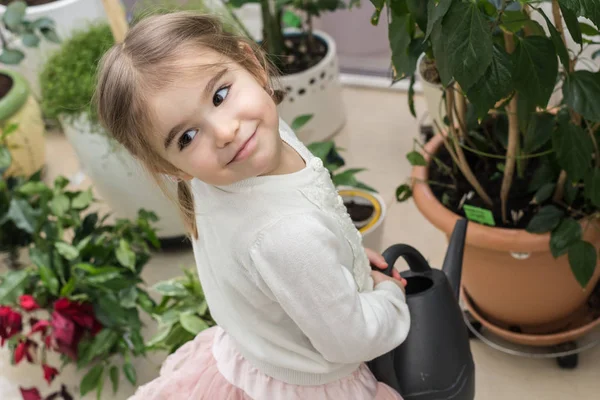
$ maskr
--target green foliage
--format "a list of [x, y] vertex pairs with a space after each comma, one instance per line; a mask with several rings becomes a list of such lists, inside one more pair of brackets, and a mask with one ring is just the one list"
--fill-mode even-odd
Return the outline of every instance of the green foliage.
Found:
[[189, 341], [202, 331], [215, 325], [210, 313], [200, 282], [195, 272], [191, 270], [184, 270], [184, 276], [166, 281], [160, 282], [153, 286], [153, 290], [161, 295], [161, 299], [153, 311], [152, 316], [158, 323], [158, 333], [146, 343], [147, 349], [158, 349], [165, 350], [170, 354]]
[[97, 114], [92, 102], [95, 89], [97, 66], [104, 53], [114, 44], [114, 40], [109, 25], [103, 22], [93, 24], [74, 32], [70, 38], [64, 41], [60, 49], [51, 55], [45, 65], [40, 75], [40, 83], [42, 95], [41, 106], [46, 117], [55, 119], [61, 116], [72, 119], [86, 113], [94, 125], [98, 124]]
[[[555, 257], [567, 255], [575, 278], [584, 287], [592, 275], [597, 255], [584, 240], [581, 225], [595, 224], [600, 212], [600, 109], [597, 99], [600, 95], [600, 72], [574, 70], [573, 65], [582, 58], [580, 50], [600, 41], [600, 8], [597, 0], [558, 0], [554, 2], [555, 11], [560, 11], [565, 21], [565, 26], [580, 48], [570, 52], [559, 31], [538, 1], [510, 0], [426, 0], [416, 3], [411, 0], [371, 0], [377, 11], [372, 23], [381, 23], [380, 12], [387, 6], [391, 18], [387, 19], [395, 80], [410, 78], [412, 87], [417, 65], [411, 61], [423, 52], [435, 67], [435, 73], [427, 76], [438, 77], [445, 92], [444, 101], [449, 105], [466, 104], [466, 112], [457, 112], [449, 137], [468, 156], [471, 170], [495, 163], [502, 166], [493, 175], [476, 177], [488, 193], [496, 196], [487, 207], [493, 209], [506, 206], [500, 195], [503, 175], [510, 173], [507, 165], [509, 134], [516, 151], [510, 157], [515, 160], [514, 175], [507, 176], [509, 182], [518, 181], [530, 189], [532, 214], [525, 220], [529, 233], [551, 233], [550, 249]], [[443, 165], [433, 158], [442, 174], [451, 175], [453, 184], [446, 185], [442, 195], [446, 205], [449, 197], [461, 199], [466, 193], [459, 192], [457, 181], [466, 179], [455, 166]], [[401, 185], [396, 192], [399, 201], [406, 201], [412, 194], [410, 185]], [[413, 166], [423, 166], [424, 160], [414, 150], [406, 156]], [[562, 102], [550, 111], [549, 101], [554, 92], [562, 95]], [[518, 223], [509, 219], [511, 210], [503, 210], [509, 216], [502, 219], [504, 228]], [[517, 118], [509, 118], [509, 104], [516, 107]], [[578, 17], [588, 18], [592, 24], [578, 22]], [[542, 24], [531, 18], [535, 15], [541, 18]], [[476, 193], [477, 201], [486, 197]], [[454, 157], [453, 162], [460, 162], [459, 157]], [[446, 117], [446, 127], [451, 123]]]
[[20, 49], [13, 47], [13, 43], [19, 38], [25, 47], [34, 48], [38, 46], [42, 39], [55, 43], [59, 43], [60, 41], [55, 29], [54, 21], [46, 17], [31, 21], [26, 18], [26, 14], [27, 4], [21, 0], [12, 2], [6, 6], [6, 10], [2, 17], [1, 24], [3, 29], [0, 30], [0, 34], [2, 45], [2, 51], [0, 54], [0, 63], [11, 65], [19, 64], [25, 57], [25, 53]]

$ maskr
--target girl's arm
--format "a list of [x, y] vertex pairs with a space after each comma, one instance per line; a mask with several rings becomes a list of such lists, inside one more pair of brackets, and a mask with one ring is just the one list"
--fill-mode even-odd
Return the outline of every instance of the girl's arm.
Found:
[[327, 361], [339, 363], [356, 363], [369, 361], [400, 345], [406, 338], [410, 325], [410, 316], [403, 291], [393, 282], [385, 281], [374, 287], [375, 291], [360, 293], [349, 270], [340, 263], [344, 244], [317, 214], [304, 214], [285, 217], [263, 230], [250, 250], [254, 266], [270, 292], [266, 293], [280, 304]]

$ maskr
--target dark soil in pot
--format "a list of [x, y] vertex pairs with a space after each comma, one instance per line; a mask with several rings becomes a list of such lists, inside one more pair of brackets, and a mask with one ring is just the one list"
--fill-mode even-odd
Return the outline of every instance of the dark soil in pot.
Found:
[[353, 221], [359, 223], [367, 221], [373, 215], [374, 209], [373, 205], [367, 204], [360, 204], [352, 200], [343, 202], [352, 220]]
[[11, 89], [13, 85], [13, 81], [9, 76], [2, 74], [0, 74], [0, 98], [4, 98], [9, 92]]
[[[59, 0], [25, 0], [25, 3], [29, 6], [34, 6], [41, 5], [54, 2]], [[5, 6], [15, 1], [16, 0], [0, 0], [0, 4]]]
[[316, 65], [326, 56], [328, 49], [326, 42], [317, 36], [313, 34], [313, 45], [309, 47], [309, 42], [308, 35], [303, 34], [286, 35], [284, 42], [285, 46], [285, 53], [281, 56], [282, 66], [282, 74], [287, 75], [305, 71]]
[[441, 84], [441, 79], [436, 65], [435, 60], [429, 59], [427, 57], [423, 57], [419, 65], [419, 72], [422, 78], [428, 82], [432, 84]]
[[[471, 169], [484, 189], [494, 202], [491, 210], [496, 227], [503, 228], [525, 229], [538, 210], [540, 205], [554, 204], [551, 195], [539, 205], [533, 202], [536, 193], [545, 183], [557, 181], [560, 169], [553, 153], [525, 160], [521, 176], [515, 171], [507, 205], [508, 224], [502, 221], [500, 194], [503, 176], [503, 167], [505, 152], [505, 137], [508, 125], [505, 116], [497, 116], [486, 123], [484, 128], [469, 135], [470, 143], [464, 143], [463, 150]], [[430, 187], [437, 199], [451, 211], [464, 217], [466, 216], [461, 204], [465, 204], [489, 210], [489, 206], [479, 197], [457, 167], [453, 177], [432, 162], [429, 167]], [[586, 211], [583, 196], [568, 182], [565, 187], [570, 186], [565, 191], [565, 203], [569, 202], [571, 208]], [[444, 165], [453, 166], [452, 159], [445, 146], [442, 146], [436, 156]], [[481, 151], [498, 156], [497, 158], [479, 155], [468, 149], [474, 144]], [[551, 141], [534, 152], [538, 154], [551, 149]], [[567, 215], [574, 215], [568, 208], [563, 206]], [[472, 198], [466, 198], [472, 191]]]

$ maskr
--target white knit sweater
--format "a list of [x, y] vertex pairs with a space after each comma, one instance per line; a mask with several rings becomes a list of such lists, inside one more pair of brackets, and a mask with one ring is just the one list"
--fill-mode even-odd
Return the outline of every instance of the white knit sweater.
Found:
[[239, 352], [252, 364], [267, 375], [290, 384], [315, 385], [331, 382], [354, 372], [362, 362], [368, 361], [394, 348], [403, 342], [409, 330], [410, 318], [403, 291], [392, 282], [384, 282], [374, 287], [369, 262], [361, 243], [361, 235], [355, 228], [321, 160], [313, 156], [284, 122], [280, 121], [281, 138], [296, 150], [306, 161], [305, 169], [291, 174], [251, 178], [225, 187], [210, 186], [196, 180], [192, 184], [195, 200], [199, 238], [193, 245], [199, 274], [212, 315], [217, 323], [233, 338]]

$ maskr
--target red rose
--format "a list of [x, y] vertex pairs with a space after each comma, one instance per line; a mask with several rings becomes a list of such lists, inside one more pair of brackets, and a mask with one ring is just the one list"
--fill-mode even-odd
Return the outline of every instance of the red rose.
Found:
[[96, 320], [92, 304], [88, 303], [78, 303], [72, 302], [65, 298], [61, 298], [54, 303], [54, 310], [60, 313], [80, 326], [90, 331], [94, 335], [102, 329], [102, 325]]
[[14, 358], [15, 364], [19, 364], [23, 358], [27, 358], [27, 362], [33, 363], [33, 358], [29, 350], [33, 347], [34, 351], [38, 345], [36, 343], [30, 340], [25, 341], [21, 341], [17, 346], [14, 353]]
[[23, 400], [42, 400], [42, 398], [37, 388], [33, 388], [25, 389], [21, 387], [20, 388], [20, 389]]
[[55, 311], [52, 314], [51, 326], [52, 324], [52, 336], [57, 347], [60, 352], [67, 355], [73, 359], [76, 359], [78, 344], [82, 334], [82, 329], [77, 327], [72, 321], [64, 317], [62, 314]]
[[49, 366], [50, 365], [43, 364], [42, 366], [44, 373], [44, 378], [50, 385], [58, 373], [59, 373], [57, 369]]
[[4, 345], [6, 339], [9, 339], [15, 335], [21, 332], [22, 328], [22, 318], [21, 314], [15, 311], [11, 308], [7, 306], [0, 306], [0, 346]]
[[26, 311], [32, 311], [36, 310], [40, 308], [39, 306], [33, 297], [34, 296], [28, 295], [23, 295], [19, 297], [19, 301], [21, 308], [22, 308]]

